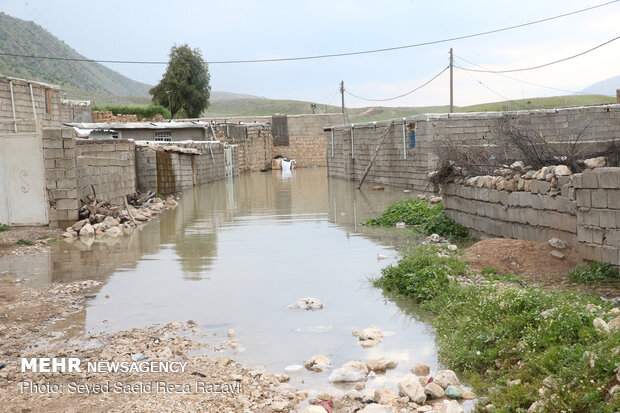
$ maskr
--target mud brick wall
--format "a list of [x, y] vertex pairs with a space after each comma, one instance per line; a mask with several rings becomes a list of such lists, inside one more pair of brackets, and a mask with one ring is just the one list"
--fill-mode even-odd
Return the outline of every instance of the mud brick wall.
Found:
[[[500, 151], [516, 160], [518, 155], [511, 150], [506, 151], [497, 135], [497, 121], [504, 116], [509, 117], [515, 126], [523, 130], [541, 134], [555, 145], [559, 145], [583, 131], [580, 142], [583, 155], [605, 149], [614, 141], [620, 140], [620, 104], [545, 110], [451, 114], [433, 114], [412, 116], [405, 119], [405, 134], [402, 129], [403, 119], [396, 119], [367, 178], [367, 182], [404, 187], [422, 191], [430, 189], [426, 182], [427, 175], [436, 169], [438, 160], [436, 153], [445, 139], [457, 144], [479, 147], [481, 152], [491, 153]], [[387, 125], [387, 121], [380, 122], [331, 127], [324, 133], [325, 139], [329, 176], [359, 181]], [[415, 131], [415, 148], [410, 148], [410, 131]], [[332, 130], [334, 134], [333, 155], [332, 150]]]
[[[15, 123], [17, 126], [17, 132], [36, 132], [39, 121], [44, 128], [61, 127], [61, 107], [60, 90], [58, 86], [35, 82], [30, 82], [25, 80], [0, 76], [0, 132], [15, 132]], [[11, 82], [13, 87], [13, 104], [11, 98]], [[13, 107], [15, 111], [16, 123], [13, 119]], [[30, 85], [32, 85], [32, 98], [30, 92]], [[34, 100], [34, 111], [33, 108], [33, 98]], [[34, 112], [36, 112], [36, 122]]]
[[266, 124], [230, 124], [228, 125], [218, 125], [214, 127], [218, 139], [233, 145], [237, 145], [237, 156], [240, 172], [246, 172], [259, 171], [263, 169], [271, 167], [273, 140], [270, 126]]
[[602, 261], [620, 265], [620, 168], [599, 168], [592, 170], [587, 170], [580, 174], [574, 175], [573, 184], [575, 188], [577, 204], [577, 235], [580, 246], [579, 251], [585, 259]]
[[136, 192], [135, 152], [134, 143], [130, 141], [102, 140], [76, 140], [77, 187], [79, 199], [86, 199], [86, 195], [93, 195], [93, 187], [98, 200], [114, 200], [121, 204], [120, 198]]
[[78, 197], [76, 163], [75, 154], [76, 142], [73, 129], [65, 128], [47, 128], [42, 131], [45, 182], [46, 186], [50, 227], [57, 228], [63, 228], [77, 221], [79, 208]]
[[482, 238], [495, 237], [513, 238], [544, 242], [554, 237], [564, 240], [585, 259], [606, 262], [620, 266], [620, 168], [607, 167], [589, 170], [562, 179], [557, 190], [552, 190], [548, 181], [532, 180], [530, 191], [511, 191], [467, 186], [459, 184], [448, 184], [443, 186], [444, 206], [447, 216], [471, 229], [474, 234]]

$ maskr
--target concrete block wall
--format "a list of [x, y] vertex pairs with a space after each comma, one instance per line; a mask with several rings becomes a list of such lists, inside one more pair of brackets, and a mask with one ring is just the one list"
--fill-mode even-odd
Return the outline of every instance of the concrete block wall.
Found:
[[[514, 150], [501, 145], [496, 132], [498, 119], [507, 115], [515, 125], [523, 130], [541, 134], [558, 146], [583, 131], [580, 141], [585, 154], [606, 148], [613, 140], [620, 140], [620, 104], [528, 111], [417, 115], [404, 119], [405, 130], [403, 143], [403, 119], [396, 119], [371, 171], [366, 179], [367, 182], [404, 187], [422, 191], [429, 189], [426, 180], [428, 173], [436, 170], [438, 159], [435, 152], [445, 139], [457, 144], [480, 147], [481, 152], [494, 153], [517, 157]], [[325, 131], [325, 141], [329, 176], [359, 181], [373, 153], [388, 122], [381, 122], [332, 127]], [[416, 148], [410, 148], [410, 131], [415, 131]], [[332, 157], [332, 130], [334, 134], [334, 153]], [[353, 129], [353, 146], [351, 142], [351, 129]]]
[[[34, 132], [38, 130], [39, 124], [46, 128], [61, 126], [61, 105], [60, 90], [58, 86], [20, 79], [0, 76], [0, 132]], [[11, 83], [13, 88], [13, 101], [11, 97]], [[15, 123], [13, 116], [13, 109], [15, 109]], [[30, 91], [30, 86], [32, 86], [32, 97]]]
[[136, 146], [136, 173], [138, 189], [142, 192], [153, 191], [164, 194], [175, 193], [191, 187], [220, 180], [225, 178], [225, 148], [230, 147], [232, 151], [233, 167], [233, 177], [239, 174], [237, 147], [216, 141], [208, 142], [175, 143], [175, 146], [198, 149], [199, 154], [194, 154], [156, 150], [150, 147]]
[[89, 195], [93, 195], [93, 187], [98, 200], [115, 200], [120, 203], [120, 197], [135, 193], [136, 187], [135, 145], [133, 141], [101, 140], [81, 140], [76, 140], [77, 186], [79, 199], [85, 199]]
[[271, 116], [202, 118], [203, 121], [212, 121], [216, 123], [245, 124], [257, 123], [262, 125], [263, 131], [255, 133], [251, 130], [257, 125], [244, 125], [248, 128], [247, 141], [242, 140], [240, 136], [234, 136], [230, 125], [227, 133], [221, 134], [226, 130], [226, 126], [216, 129], [217, 139], [238, 145], [240, 169], [243, 172], [260, 170], [271, 165], [271, 160], [278, 155], [296, 160], [297, 167], [303, 167], [326, 166], [325, 149], [325, 139], [323, 131], [325, 127], [342, 123], [342, 114], [304, 114], [287, 116], [289, 139], [289, 146], [274, 146], [271, 131]]
[[229, 125], [219, 125], [215, 127], [217, 138], [230, 144], [237, 146], [237, 158], [240, 172], [246, 172], [259, 171], [266, 168], [270, 168], [273, 155], [273, 140], [270, 126], [266, 124], [256, 124], [236, 125], [233, 124]]
[[65, 128], [45, 128], [42, 133], [45, 183], [46, 187], [50, 227], [57, 228], [64, 228], [77, 220], [79, 204], [78, 199], [76, 155], [76, 142], [73, 129]]
[[573, 183], [576, 192], [577, 212], [577, 235], [579, 243], [579, 251], [585, 259], [607, 262], [620, 266], [620, 168], [611, 168], [607, 167], [588, 170], [574, 176]]
[[448, 184], [443, 186], [443, 199], [446, 215], [457, 222], [470, 228], [474, 234], [482, 238], [495, 237], [513, 238], [544, 242], [554, 237], [564, 240], [585, 259], [607, 262], [620, 267], [620, 168], [608, 167], [584, 171], [566, 178], [566, 182], [557, 189], [552, 191], [545, 181], [532, 180], [531, 191], [511, 191], [467, 186], [459, 184]]

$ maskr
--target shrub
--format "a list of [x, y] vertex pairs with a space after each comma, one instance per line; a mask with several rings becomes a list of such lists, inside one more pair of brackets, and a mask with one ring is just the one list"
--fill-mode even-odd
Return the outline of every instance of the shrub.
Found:
[[0, 222], [0, 232], [6, 231], [10, 229], [10, 226], [5, 224], [1, 224]]
[[594, 261], [588, 264], [582, 263], [573, 269], [567, 274], [572, 281], [584, 283], [602, 281], [615, 278], [620, 278], [620, 274], [619, 270], [608, 263], [605, 263]]
[[29, 240], [24, 239], [20, 239], [15, 243], [18, 245], [33, 245], [33, 242]]
[[162, 106], [154, 105], [145, 106], [131, 105], [126, 106], [112, 106], [94, 107], [93, 110], [98, 111], [111, 111], [114, 115], [123, 114], [133, 114], [137, 115], [138, 119], [151, 119], [157, 114], [161, 114], [165, 119], [170, 119], [171, 117], [169, 110]]
[[361, 224], [368, 226], [393, 226], [398, 222], [403, 222], [410, 226], [417, 226], [424, 233], [428, 235], [435, 233], [443, 237], [459, 239], [467, 237], [467, 228], [454, 222], [445, 215], [442, 204], [431, 206], [428, 201], [414, 200], [403, 200], [388, 207], [379, 218], [371, 218]]

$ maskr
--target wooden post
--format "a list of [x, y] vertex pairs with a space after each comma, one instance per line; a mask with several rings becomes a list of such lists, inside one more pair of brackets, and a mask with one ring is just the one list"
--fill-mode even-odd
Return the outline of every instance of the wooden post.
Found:
[[357, 189], [360, 189], [372, 166], [385, 139], [393, 123], [392, 119], [388, 124], [384, 132], [383, 133], [379, 143], [366, 169], [358, 186], [357, 185]]

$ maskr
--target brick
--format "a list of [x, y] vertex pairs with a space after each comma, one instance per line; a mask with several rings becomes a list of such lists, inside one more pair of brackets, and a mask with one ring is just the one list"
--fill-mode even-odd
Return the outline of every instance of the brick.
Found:
[[601, 257], [601, 261], [612, 264], [616, 266], [620, 265], [620, 260], [619, 249], [615, 247], [605, 246], [600, 247]]
[[588, 208], [592, 206], [591, 199], [591, 190], [585, 189], [577, 189], [576, 192], [576, 198], [577, 206], [580, 207], [586, 207]]
[[591, 191], [591, 203], [593, 208], [607, 208], [607, 191], [599, 189]]
[[585, 188], [595, 189], [598, 188], [598, 175], [593, 171], [595, 170], [587, 170], [582, 173], [582, 187]]
[[620, 210], [620, 190], [607, 190], [607, 204], [608, 208], [613, 209]]
[[73, 210], [73, 209], [77, 210], [78, 208], [78, 203], [77, 199], [60, 199], [56, 201], [56, 209], [60, 211], [61, 210]]
[[603, 168], [597, 168], [595, 171], [598, 176], [598, 182], [600, 188], [605, 188], [616, 189], [620, 188], [620, 168], [615, 168], [605, 167]]

